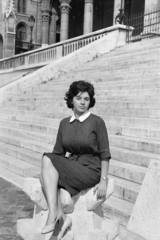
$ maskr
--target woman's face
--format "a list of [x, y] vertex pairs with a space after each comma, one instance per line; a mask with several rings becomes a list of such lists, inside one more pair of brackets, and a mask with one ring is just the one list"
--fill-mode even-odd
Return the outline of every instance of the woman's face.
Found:
[[72, 100], [73, 105], [73, 109], [76, 115], [80, 116], [81, 115], [86, 112], [89, 108], [90, 102], [90, 97], [88, 93], [89, 92], [80, 92], [75, 96], [73, 98], [73, 102]]

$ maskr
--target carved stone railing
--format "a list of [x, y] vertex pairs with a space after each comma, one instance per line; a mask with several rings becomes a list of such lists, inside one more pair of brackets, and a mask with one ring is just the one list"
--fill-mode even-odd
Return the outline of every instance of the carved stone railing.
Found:
[[69, 54], [89, 44], [106, 35], [109, 30], [110, 32], [109, 28], [106, 28], [101, 30], [97, 31], [84, 35], [54, 44], [48, 46], [48, 47], [36, 49], [36, 50], [26, 52], [26, 53], [16, 55], [12, 57], [7, 58], [0, 60], [0, 71], [18, 68], [22, 68], [24, 66], [25, 68], [38, 65], [42, 66], [54, 60], [56, 60]]

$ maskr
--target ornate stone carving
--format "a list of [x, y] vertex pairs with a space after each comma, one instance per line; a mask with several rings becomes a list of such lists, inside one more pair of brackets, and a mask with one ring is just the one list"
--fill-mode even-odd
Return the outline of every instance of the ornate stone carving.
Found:
[[7, 1], [4, 15], [5, 18], [14, 18], [16, 21], [15, 7], [15, 0], [7, 0], [6, 3]]
[[69, 14], [70, 8], [69, 6], [60, 6], [61, 12], [61, 13], [65, 13]]
[[50, 22], [50, 19], [51, 17], [47, 15], [43, 15], [42, 18], [42, 22]]
[[56, 12], [52, 12], [52, 16], [57, 16], [57, 13]]
[[50, 22], [51, 20], [51, 11], [47, 10], [42, 10], [42, 22]]
[[70, 4], [71, 0], [59, 0], [61, 5], [60, 6], [61, 13], [65, 13], [69, 14], [70, 8], [71, 8], [69, 4]]

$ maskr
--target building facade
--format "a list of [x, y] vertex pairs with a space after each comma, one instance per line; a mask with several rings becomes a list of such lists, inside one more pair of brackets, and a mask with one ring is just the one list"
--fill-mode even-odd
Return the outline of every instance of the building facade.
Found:
[[[126, 16], [146, 11], [152, 9], [160, 7], [160, 0], [83, 0], [0, 0], [0, 58], [8, 57], [25, 52], [34, 48], [43, 47], [54, 43], [85, 34], [111, 26], [115, 24], [115, 17], [117, 14], [119, 9], [123, 9]], [[35, 21], [32, 22], [28, 21], [31, 15]]]

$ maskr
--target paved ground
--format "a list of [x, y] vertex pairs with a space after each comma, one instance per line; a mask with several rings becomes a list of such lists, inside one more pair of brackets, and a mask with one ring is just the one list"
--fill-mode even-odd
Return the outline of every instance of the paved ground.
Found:
[[33, 207], [34, 205], [28, 196], [19, 188], [15, 186], [11, 183], [1, 178], [0, 179], [0, 240], [22, 240], [22, 238], [16, 234], [16, 223], [17, 219], [24, 218], [32, 218], [33, 214]]

